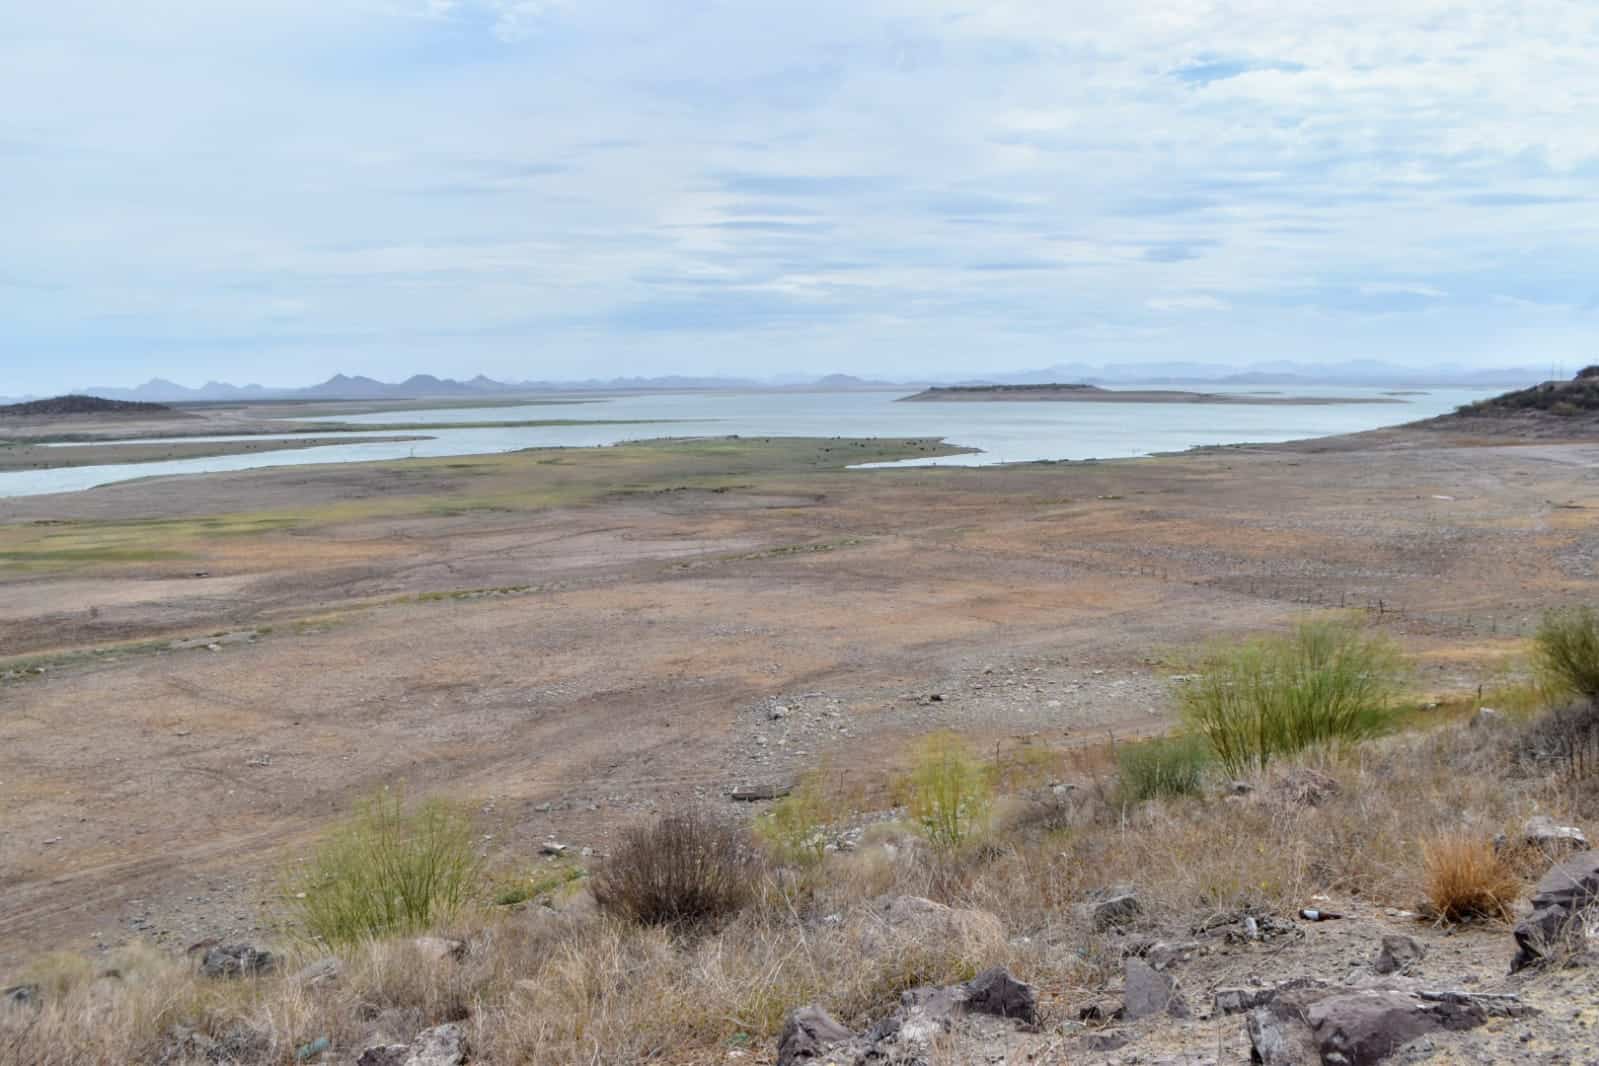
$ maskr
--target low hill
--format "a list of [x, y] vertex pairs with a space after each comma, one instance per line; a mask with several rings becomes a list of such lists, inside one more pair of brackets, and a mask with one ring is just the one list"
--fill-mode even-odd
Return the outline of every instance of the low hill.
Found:
[[0, 417], [55, 417], [88, 415], [151, 416], [178, 415], [174, 409], [163, 404], [112, 400], [91, 396], [74, 394], [0, 407]]
[[1547, 381], [1531, 387], [1510, 392], [1463, 407], [1459, 413], [1472, 415], [1513, 414], [1540, 412], [1563, 417], [1599, 414], [1599, 366], [1588, 366], [1569, 381]]

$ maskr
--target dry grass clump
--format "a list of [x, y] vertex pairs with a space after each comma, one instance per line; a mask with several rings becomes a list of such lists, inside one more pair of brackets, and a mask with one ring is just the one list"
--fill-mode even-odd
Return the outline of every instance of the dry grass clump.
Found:
[[1511, 907], [1522, 891], [1522, 882], [1491, 841], [1458, 831], [1429, 840], [1423, 847], [1426, 893], [1430, 911], [1446, 922], [1462, 922], [1477, 919], [1503, 920], [1510, 917]]
[[745, 828], [699, 808], [664, 816], [654, 824], [625, 830], [617, 847], [596, 870], [592, 880], [593, 896], [604, 910], [641, 924], [657, 926], [693, 926], [718, 921], [738, 912], [751, 901], [761, 871]]

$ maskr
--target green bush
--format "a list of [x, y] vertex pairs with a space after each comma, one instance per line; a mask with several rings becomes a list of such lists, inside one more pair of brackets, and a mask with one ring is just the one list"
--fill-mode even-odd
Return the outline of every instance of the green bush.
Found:
[[1179, 696], [1189, 725], [1209, 741], [1226, 772], [1236, 775], [1262, 768], [1274, 757], [1295, 753], [1319, 744], [1358, 741], [1380, 730], [1389, 721], [1403, 674], [1400, 656], [1392, 641], [1345, 621], [1317, 621], [1301, 623], [1292, 634], [1258, 639], [1213, 653], [1201, 666], [1198, 676], [1184, 687]]
[[988, 767], [981, 763], [958, 736], [945, 732], [926, 737], [917, 747], [915, 762], [906, 782], [909, 790], [908, 803], [911, 816], [934, 845], [947, 848], [958, 848], [986, 830], [992, 799], [992, 776]]
[[1599, 615], [1590, 607], [1545, 613], [1535, 637], [1534, 660], [1541, 682], [1551, 694], [1577, 696], [1599, 704]]
[[1122, 803], [1135, 803], [1155, 798], [1199, 794], [1214, 758], [1210, 744], [1206, 737], [1189, 733], [1183, 733], [1168, 737], [1160, 737], [1119, 745], [1116, 750], [1120, 781], [1119, 790]]
[[424, 930], [454, 916], [478, 891], [482, 874], [469, 819], [463, 809], [442, 800], [429, 800], [408, 811], [399, 795], [385, 789], [358, 804], [353, 817], [326, 833], [306, 866], [291, 874], [288, 894], [292, 909], [311, 935], [331, 945], [348, 944], [383, 935]]

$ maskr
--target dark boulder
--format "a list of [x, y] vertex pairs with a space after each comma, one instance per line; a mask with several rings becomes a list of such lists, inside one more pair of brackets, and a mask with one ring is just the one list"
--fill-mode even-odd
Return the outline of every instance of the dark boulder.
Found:
[[1512, 972], [1547, 958], [1580, 929], [1584, 913], [1599, 903], [1599, 851], [1585, 851], [1553, 866], [1539, 882], [1532, 898], [1532, 914], [1517, 924], [1514, 934], [1519, 949], [1512, 963]]

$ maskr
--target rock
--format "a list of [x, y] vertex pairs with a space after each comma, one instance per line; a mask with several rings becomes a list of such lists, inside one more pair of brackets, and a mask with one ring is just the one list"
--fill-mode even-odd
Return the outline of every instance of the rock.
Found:
[[176, 1025], [167, 1031], [165, 1041], [155, 1061], [160, 1066], [190, 1066], [195, 1063], [211, 1063], [217, 1066], [226, 1066], [243, 1061], [259, 1061], [270, 1046], [270, 1039], [258, 1031], [242, 1026], [234, 1026], [218, 1039], [184, 1025]]
[[1253, 1051], [1253, 1060], [1265, 1066], [1296, 1066], [1320, 1063], [1341, 1066], [1374, 1066], [1410, 1042], [1439, 1030], [1460, 1031], [1482, 1025], [1493, 1011], [1476, 997], [1463, 993], [1415, 993], [1396, 988], [1371, 988], [1356, 990], [1303, 989], [1290, 991], [1279, 989], [1270, 1001], [1251, 1010], [1245, 1023]]
[[994, 967], [981, 973], [965, 985], [966, 994], [964, 1002], [965, 1010], [996, 1017], [1017, 1019], [1031, 1025], [1037, 1023], [1037, 1004], [1035, 991], [1030, 985], [1015, 980], [1004, 967]]
[[564, 855], [570, 850], [568, 845], [552, 841], [545, 841], [540, 848], [540, 854], [545, 856], [558, 857]]
[[1201, 947], [1194, 941], [1175, 943], [1161, 941], [1151, 945], [1143, 954], [1143, 958], [1156, 970], [1165, 971], [1178, 964], [1187, 962]]
[[1532, 914], [1517, 924], [1514, 934], [1519, 949], [1511, 965], [1512, 973], [1545, 958], [1582, 928], [1584, 913], [1599, 903], [1599, 851], [1586, 851], [1572, 856], [1551, 868], [1539, 882], [1532, 898]]
[[23, 984], [6, 988], [0, 995], [0, 1002], [7, 1007], [25, 1007], [38, 1005], [40, 998], [40, 987], [36, 984]]
[[1169, 976], [1161, 973], [1140, 959], [1131, 958], [1124, 960], [1125, 980], [1123, 1018], [1129, 1022], [1164, 1014], [1176, 1018], [1190, 1017], [1188, 1007], [1178, 991], [1175, 981]]
[[1082, 1039], [1082, 1046], [1088, 1051], [1105, 1053], [1118, 1050], [1127, 1045], [1131, 1039], [1130, 1034], [1120, 1031], [1089, 1034]]
[[364, 1049], [355, 1061], [356, 1066], [404, 1066], [411, 1051], [410, 1044], [390, 1044], [388, 1045], [373, 1045]]
[[1384, 975], [1407, 971], [1424, 957], [1426, 949], [1421, 943], [1409, 936], [1397, 934], [1383, 936], [1379, 952], [1373, 963], [1374, 972]]
[[1266, 1066], [1312, 1066], [1321, 1062], [1314, 1034], [1298, 1009], [1278, 1002], [1274, 997], [1265, 1004], [1251, 1010], [1246, 1019], [1246, 1031], [1251, 1044], [1251, 1062]]
[[1308, 1019], [1316, 1035], [1322, 1061], [1359, 1066], [1380, 1062], [1405, 1044], [1440, 1027], [1439, 1020], [1427, 1012], [1417, 1009], [1416, 999], [1402, 992], [1371, 990], [1331, 996], [1310, 1006]]
[[1095, 930], [1102, 931], [1113, 928], [1119, 928], [1130, 924], [1142, 913], [1142, 906], [1136, 894], [1132, 892], [1122, 892], [1088, 905], [1088, 914]]
[[1587, 851], [1589, 847], [1586, 837], [1579, 828], [1572, 826], [1560, 826], [1546, 815], [1538, 815], [1528, 819], [1523, 828], [1523, 839], [1526, 845], [1542, 850], [1552, 858], [1561, 857], [1571, 852]]
[[807, 1063], [820, 1058], [827, 1050], [854, 1039], [854, 1033], [839, 1023], [820, 1007], [811, 1005], [790, 1012], [779, 1039], [777, 1066], [792, 1066], [797, 1063]]
[[1222, 1015], [1238, 1014], [1264, 1005], [1270, 1002], [1277, 994], [1277, 988], [1235, 987], [1217, 988], [1214, 995], [1215, 1013]]
[[336, 983], [341, 973], [342, 965], [339, 959], [331, 955], [312, 962], [296, 973], [293, 978], [294, 982], [310, 987]]
[[1341, 788], [1336, 780], [1321, 772], [1300, 766], [1292, 770], [1277, 780], [1273, 787], [1274, 796], [1288, 805], [1317, 807], [1339, 794]]
[[412, 939], [412, 946], [426, 959], [433, 962], [442, 962], [446, 960], [458, 961], [465, 957], [467, 947], [464, 941], [430, 936], [425, 936]]
[[467, 1043], [464, 1029], [459, 1023], [449, 1023], [420, 1032], [410, 1046], [410, 1052], [402, 1066], [462, 1066], [466, 1061]]
[[205, 953], [200, 965], [201, 976], [213, 978], [231, 978], [268, 973], [275, 968], [276, 960], [270, 951], [246, 944], [212, 946]]
[[986, 1047], [996, 1035], [997, 1018], [1036, 1024], [1036, 994], [1030, 985], [1017, 981], [1005, 968], [994, 968], [963, 984], [936, 988], [927, 986], [903, 993], [900, 1007], [857, 1036], [815, 1004], [790, 1013], [778, 1042], [777, 1066], [816, 1063], [820, 1066], [930, 1066], [934, 1043], [953, 1031], [958, 1034], [978, 1026], [979, 1039]]
[[730, 790], [729, 798], [736, 802], [757, 802], [777, 799], [788, 795], [791, 790], [791, 786], [780, 784], [756, 784], [737, 786]]
[[921, 897], [900, 896], [881, 898], [873, 904], [870, 916], [860, 924], [860, 946], [862, 953], [869, 957], [881, 956], [907, 944], [932, 945], [974, 961], [1001, 955], [1006, 945], [1005, 927], [996, 916], [984, 911], [952, 908]]

